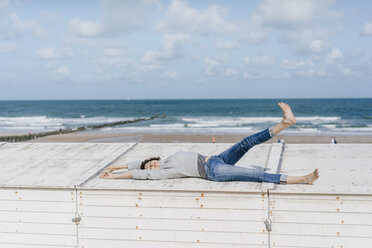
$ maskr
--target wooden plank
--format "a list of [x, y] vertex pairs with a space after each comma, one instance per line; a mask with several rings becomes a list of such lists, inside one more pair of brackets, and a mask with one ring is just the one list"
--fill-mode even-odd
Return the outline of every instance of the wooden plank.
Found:
[[242, 211], [244, 210], [223, 209], [225, 210], [217, 209], [205, 209], [201, 208], [197, 209], [179, 208], [164, 208], [166, 207], [157, 208], [124, 207], [96, 206], [79, 206], [78, 208], [80, 216], [105, 217], [140, 218], [158, 218], [181, 219], [194, 219], [217, 220], [231, 220], [264, 221], [267, 216], [267, 210], [257, 210], [253, 209]]
[[263, 233], [262, 234], [256, 233], [234, 233], [218, 232], [182, 231], [182, 232], [170, 230], [135, 230], [113, 229], [80, 228], [79, 229], [79, 237], [83, 239], [85, 238], [106, 239], [112, 240], [113, 239], [141, 240], [146, 241], [157, 241], [190, 242], [197, 242], [208, 243], [241, 244], [265, 244], [267, 241], [267, 234]]
[[79, 228], [91, 228], [112, 229], [110, 228], [119, 229], [144, 230], [169, 230], [169, 229], [181, 231], [225, 232], [233, 232], [262, 233], [266, 232], [264, 221], [241, 221], [237, 220], [233, 221], [223, 220], [201, 220], [199, 219], [195, 220], [191, 219], [187, 220], [181, 219], [152, 219], [148, 218], [144, 219], [138, 218], [121, 218], [113, 217], [109, 218], [95, 217], [84, 217], [79, 225]]
[[307, 235], [282, 235], [270, 234], [271, 247], [300, 247], [298, 248], [307, 247], [317, 247], [321, 248], [326, 247], [369, 247], [372, 242], [372, 237], [366, 238], [342, 237], [332, 236], [334, 237], [326, 237], [318, 235], [317, 236]]
[[144, 196], [144, 197], [148, 196], [171, 197], [193, 197], [216, 198], [227, 197], [243, 199], [253, 198], [257, 199], [258, 198], [267, 198], [267, 193], [265, 192], [260, 193], [254, 192], [215, 192], [193, 191], [176, 191], [158, 190], [154, 191], [144, 190], [143, 191], [139, 190], [135, 190], [133, 191], [129, 190], [111, 189], [113, 190], [106, 189], [102, 190], [88, 189], [77, 189], [77, 195], [96, 196], [98, 197], [103, 196], [118, 196], [122, 197], [133, 196]]
[[305, 199], [296, 200], [298, 199], [286, 200], [270, 200], [270, 210], [274, 211], [275, 210], [298, 211], [305, 212], [303, 211], [316, 212], [348, 212], [353, 213], [357, 212], [366, 213], [372, 213], [372, 209], [371, 207], [372, 201], [360, 201], [362, 202], [354, 201], [343, 201], [327, 200], [329, 201], [323, 200], [314, 200], [310, 199], [304, 200]]
[[70, 236], [76, 235], [76, 224], [71, 222], [71, 218], [70, 220], [70, 224], [41, 223], [11, 222], [7, 222], [1, 221], [0, 224], [0, 232], [7, 233], [25, 233], [40, 234], [63, 235], [72, 235]]
[[257, 194], [257, 198], [235, 198], [231, 197], [227, 200], [223, 197], [218, 198], [216, 197], [212, 198], [206, 197], [186, 197], [148, 196], [129, 196], [125, 197], [119, 196], [92, 196], [80, 195], [78, 198], [78, 204], [86, 206], [113, 206], [121, 207], [119, 206], [130, 207], [156, 207], [179, 208], [203, 208], [246, 209], [267, 209], [267, 200], [264, 198], [260, 198]]
[[288, 235], [302, 235], [304, 234], [314, 236], [344, 237], [352, 237], [365, 238], [372, 237], [372, 225], [353, 225], [337, 224], [301, 223], [286, 223], [272, 222], [272, 229], [276, 231], [272, 234], [285, 236]]
[[16, 201], [8, 200], [1, 200], [0, 203], [0, 211], [8, 211], [31, 212], [41, 212], [58, 213], [56, 212], [63, 213], [75, 213], [76, 209], [76, 204], [75, 204], [71, 202], [49, 202], [31, 201], [27, 201], [21, 200], [23, 201], [14, 200]]
[[38, 245], [42, 247], [42, 245], [56, 246], [56, 245], [69, 247], [74, 246], [76, 247], [77, 245], [75, 236], [65, 235], [44, 235], [38, 234], [10, 233], [0, 233], [0, 242], [4, 244], [18, 244], [26, 247], [29, 245]]
[[38, 223], [61, 224], [67, 224], [71, 223], [71, 219], [75, 217], [76, 216], [72, 213], [59, 213], [37, 212], [20, 212], [15, 211], [11, 212], [7, 211], [0, 211], [0, 222], [8, 222], [31, 223]]
[[0, 240], [0, 248], [33, 248], [53, 248], [70, 247], [74, 247], [76, 248], [76, 246], [56, 245], [46, 245], [40, 244], [36, 245], [24, 244], [26, 245], [19, 244], [3, 243], [2, 244]]
[[300, 223], [305, 224], [309, 223], [318, 224], [333, 224], [356, 225], [371, 225], [372, 221], [372, 214], [356, 213], [352, 213], [330, 212], [307, 212], [295, 211], [297, 212], [289, 211], [271, 211], [271, 215], [270, 217], [273, 223]]
[[52, 190], [42, 189], [44, 190], [36, 189], [4, 189], [4, 188], [0, 190], [0, 200], [20, 200], [31, 201], [29, 200], [36, 201], [41, 201], [62, 202], [60, 201], [69, 202], [75, 202], [76, 200], [75, 195], [76, 191], [72, 190]]
[[227, 248], [225, 247], [234, 248], [266, 248], [269, 246], [266, 244], [255, 244], [251, 245], [247, 244], [228, 244], [214, 243], [208, 242], [210, 243], [196, 242], [177, 242], [165, 241], [161, 242], [157, 241], [151, 241], [135, 240], [137, 241], [123, 239], [119, 240], [111, 239], [92, 239], [82, 238], [80, 242], [79, 248], [90, 247], [99, 247], [122, 248], [213, 248]]

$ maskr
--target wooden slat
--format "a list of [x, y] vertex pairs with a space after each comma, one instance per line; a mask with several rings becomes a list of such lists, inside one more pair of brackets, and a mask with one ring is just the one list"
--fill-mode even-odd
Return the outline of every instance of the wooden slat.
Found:
[[76, 235], [76, 227], [75, 223], [72, 223], [70, 218], [70, 224], [58, 224], [52, 223], [48, 224], [40, 223], [32, 223], [18, 222], [20, 223], [12, 222], [5, 222], [1, 221], [0, 224], [0, 232], [7, 233], [26, 233], [41, 234], [64, 235], [68, 235], [72, 236]]
[[185, 242], [195, 242], [212, 243], [237, 244], [263, 244], [267, 242], [267, 234], [263, 233], [234, 233], [218, 232], [182, 231], [182, 232], [170, 230], [135, 230], [113, 229], [100, 229], [94, 228], [90, 229], [82, 228], [79, 231], [79, 237], [83, 239], [85, 238], [106, 239], [110, 240], [115, 239], [137, 240], [150, 241], [162, 241]]
[[32, 223], [40, 223], [61, 224], [65, 224], [70, 223], [72, 218], [74, 217], [74, 213], [58, 213], [36, 212], [20, 212], [12, 211], [14, 212], [4, 211], [0, 211], [0, 221], [3, 222], [9, 222]]
[[259, 198], [259, 195], [255, 198], [231, 198], [227, 201], [222, 197], [218, 198], [216, 197], [212, 198], [206, 197], [177, 197], [155, 196], [134, 196], [130, 197], [114, 196], [86, 196], [80, 195], [78, 198], [78, 204], [86, 206], [104, 206], [121, 207], [119, 206], [128, 207], [133, 207], [137, 206], [142, 207], [156, 207], [179, 208], [215, 208], [238, 209], [267, 209], [267, 202], [265, 198]]
[[0, 211], [20, 211], [25, 212], [23, 211], [32, 212], [50, 212], [71, 213], [75, 213], [76, 209], [76, 204], [69, 202], [51, 202], [29, 201], [20, 201], [14, 200], [16, 201], [6, 200], [1, 200], [0, 203]]
[[182, 248], [228, 248], [266, 248], [269, 246], [266, 244], [255, 244], [251, 245], [247, 244], [227, 244], [229, 245], [218, 243], [213, 243], [193, 242], [175, 242], [167, 241], [163, 242], [155, 241], [146, 241], [140, 240], [136, 241], [121, 239], [122, 240], [108, 239], [90, 239], [82, 238], [79, 244], [80, 244], [79, 248], [90, 247], [99, 247], [122, 248], [175, 248], [173, 247]]
[[249, 221], [262, 220], [266, 219], [267, 214], [267, 210], [255, 210], [253, 209], [244, 211], [240, 210], [225, 209], [221, 211], [220, 209], [199, 209], [177, 208], [179, 209], [171, 208], [155, 208], [127, 207], [129, 208], [121, 207], [115, 207], [103, 206], [99, 207], [93, 206], [79, 206], [79, 212], [83, 217], [87, 216], [100, 217], [119, 217], [128, 218], [132, 217], [139, 218], [162, 218], [185, 219], [197, 219], [220, 220], [228, 219], [229, 220], [247, 220]]
[[25, 246], [23, 247], [27, 247], [27, 245], [50, 245], [52, 246], [58, 244], [61, 246], [75, 246], [77, 245], [76, 241], [76, 237], [68, 235], [46, 235], [36, 234], [14, 233], [0, 233], [0, 243], [7, 244], [21, 244]]
[[211, 220], [191, 219], [187, 220], [181, 219], [152, 219], [148, 218], [144, 219], [138, 218], [123, 218], [113, 217], [109, 218], [95, 217], [84, 217], [80, 223], [79, 228], [97, 228], [108, 229], [112, 228], [119, 229], [146, 230], [168, 230], [171, 228], [172, 230], [185, 231], [226, 232], [261, 233], [266, 232], [264, 221], [241, 221], [237, 220], [233, 221], [223, 220]]
[[41, 191], [38, 189], [0, 189], [0, 200], [15, 200], [38, 201], [44, 201], [57, 202], [61, 201], [70, 202], [75, 202], [75, 197], [76, 191], [72, 190], [64, 190], [58, 189], [52, 190], [44, 189]]
[[332, 236], [334, 237], [325, 237], [318, 235], [314, 236], [306, 235], [281, 235], [271, 234], [270, 237], [271, 243], [271, 247], [297, 247], [301, 248], [306, 247], [306, 248], [311, 247], [319, 247], [323, 248], [328, 247], [357, 247], [355, 248], [364, 247], [369, 247], [372, 242], [372, 237], [368, 238], [340, 237]]

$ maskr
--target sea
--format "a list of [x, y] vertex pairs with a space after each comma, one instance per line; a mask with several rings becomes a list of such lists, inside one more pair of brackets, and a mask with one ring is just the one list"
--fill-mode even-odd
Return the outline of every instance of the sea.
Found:
[[120, 121], [165, 114], [165, 118], [157, 118], [152, 120], [135, 123], [84, 131], [87, 132], [143, 132], [160, 134], [165, 133], [242, 134], [252, 133], [273, 126], [281, 120], [282, 113], [277, 103], [282, 101], [288, 103], [292, 108], [298, 123], [285, 131], [287, 135], [372, 135], [372, 98], [354, 99], [238, 99], [148, 100], [134, 100], [130, 99], [118, 100], [46, 100], [0, 101], [0, 132], [23, 133], [27, 132], [38, 133]]

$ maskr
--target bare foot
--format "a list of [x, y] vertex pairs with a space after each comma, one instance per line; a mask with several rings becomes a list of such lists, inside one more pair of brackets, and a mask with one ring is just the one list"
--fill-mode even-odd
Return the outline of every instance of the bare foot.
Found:
[[309, 175], [304, 176], [305, 178], [305, 183], [308, 184], [313, 184], [313, 182], [319, 178], [319, 173], [318, 169], [315, 169], [313, 173], [307, 174]]
[[281, 122], [285, 125], [289, 127], [290, 126], [295, 124], [296, 122], [296, 120], [294, 114], [293, 114], [291, 109], [289, 105], [285, 103], [282, 102], [278, 103], [283, 112], [283, 118]]

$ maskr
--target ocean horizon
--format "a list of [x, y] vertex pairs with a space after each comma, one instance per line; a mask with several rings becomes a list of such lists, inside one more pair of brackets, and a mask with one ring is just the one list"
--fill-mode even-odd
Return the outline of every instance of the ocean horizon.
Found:
[[135, 99], [111, 100], [0, 100], [0, 132], [22, 133], [27, 132], [37, 133], [120, 121], [165, 114], [165, 118], [158, 118], [153, 120], [95, 130], [90, 132], [139, 132], [162, 133], [208, 133], [239, 134], [256, 132], [274, 125], [281, 120], [282, 113], [277, 103], [281, 101], [290, 104], [297, 120], [297, 124], [284, 132], [289, 135], [372, 135], [372, 98], [270, 98], [260, 99]]

